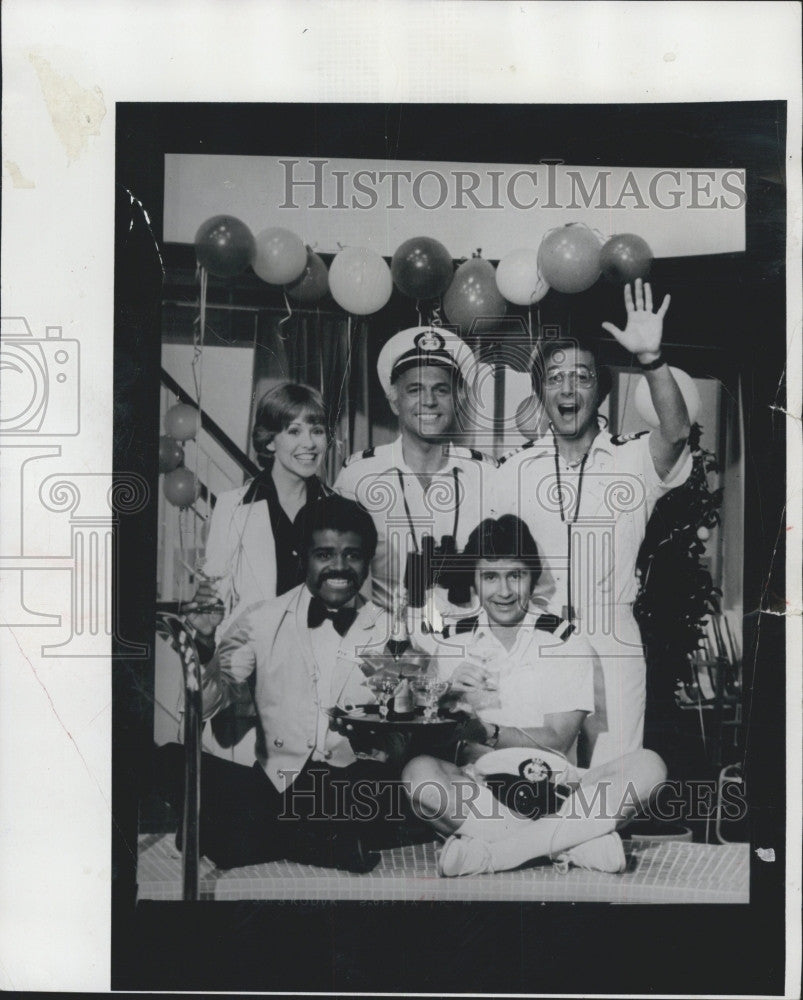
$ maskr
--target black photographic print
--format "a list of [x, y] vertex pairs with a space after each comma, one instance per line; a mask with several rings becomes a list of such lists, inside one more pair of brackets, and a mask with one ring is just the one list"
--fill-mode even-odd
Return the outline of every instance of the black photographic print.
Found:
[[[40, 702], [44, 713], [3, 767], [9, 814], [9, 907], [26, 879], [28, 899], [50, 898], [36, 930], [20, 905], [2, 965], [10, 986], [153, 991], [519, 995], [794, 995], [799, 976], [799, 720], [800, 258], [800, 100], [791, 8], [777, 4], [679, 10], [652, 5], [440, 4], [309, 4], [114, 10], [81, 37], [86, 12], [42, 22], [13, 4], [5, 13], [5, 222], [48, 220], [42, 267], [58, 276], [41, 296], [5, 243], [2, 336], [3, 576], [4, 703], [22, 719]], [[36, 934], [64, 942], [31, 971]]]

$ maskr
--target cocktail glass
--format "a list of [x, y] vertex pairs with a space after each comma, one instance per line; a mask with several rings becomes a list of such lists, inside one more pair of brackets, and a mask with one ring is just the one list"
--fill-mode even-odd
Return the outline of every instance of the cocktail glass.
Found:
[[423, 676], [416, 683], [416, 689], [422, 695], [424, 702], [423, 722], [427, 723], [434, 722], [437, 709], [438, 703], [443, 694], [447, 691], [449, 686], [448, 682], [440, 680], [436, 677]]
[[368, 685], [376, 696], [379, 703], [379, 714], [382, 719], [386, 718], [389, 712], [388, 703], [395, 690], [399, 683], [398, 677], [385, 674], [376, 674], [367, 680]]

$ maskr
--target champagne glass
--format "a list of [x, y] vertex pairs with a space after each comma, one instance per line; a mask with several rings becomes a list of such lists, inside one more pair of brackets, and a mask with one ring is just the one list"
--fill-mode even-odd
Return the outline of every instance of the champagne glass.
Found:
[[419, 679], [416, 686], [418, 691], [422, 694], [424, 701], [424, 706], [423, 721], [426, 723], [434, 722], [438, 702], [442, 696], [449, 688], [449, 682], [440, 680], [438, 677], [424, 676]]
[[471, 657], [472, 660], [479, 659], [479, 665], [486, 677], [481, 693], [472, 697], [471, 703], [475, 709], [490, 708], [501, 708], [501, 701], [499, 693], [499, 685], [500, 671], [499, 664], [495, 660], [494, 656], [489, 650], [480, 650]]
[[398, 678], [387, 674], [380, 674], [378, 673], [369, 678], [368, 685], [376, 696], [379, 703], [379, 714], [382, 719], [386, 719], [389, 711], [388, 707], [388, 703], [396, 688], [398, 683]]

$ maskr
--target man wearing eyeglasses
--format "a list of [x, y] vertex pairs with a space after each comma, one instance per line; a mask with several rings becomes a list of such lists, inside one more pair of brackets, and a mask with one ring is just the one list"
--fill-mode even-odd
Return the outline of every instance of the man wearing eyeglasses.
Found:
[[595, 674], [596, 712], [586, 718], [581, 759], [596, 766], [642, 747], [646, 693], [646, 667], [640, 634], [631, 609], [637, 593], [636, 560], [654, 504], [662, 494], [686, 481], [693, 465], [687, 443], [690, 427], [685, 401], [661, 352], [663, 325], [670, 297], [654, 312], [650, 285], [637, 280], [634, 291], [625, 286], [626, 327], [623, 331], [610, 322], [601, 324], [638, 362], [646, 378], [659, 423], [655, 429], [630, 436], [611, 436], [598, 412], [613, 384], [609, 370], [597, 362], [594, 348], [580, 337], [545, 340], [533, 360], [532, 383], [550, 424], [547, 433], [508, 456], [495, 476], [493, 513], [517, 513], [531, 530], [543, 555], [544, 570], [532, 600], [572, 621], [578, 633], [587, 639], [597, 654]]

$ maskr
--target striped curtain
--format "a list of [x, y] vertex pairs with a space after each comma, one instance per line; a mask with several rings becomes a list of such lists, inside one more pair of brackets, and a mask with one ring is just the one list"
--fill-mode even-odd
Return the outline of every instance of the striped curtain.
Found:
[[287, 380], [308, 384], [321, 391], [327, 409], [328, 423], [332, 441], [326, 460], [326, 477], [331, 484], [348, 454], [372, 445], [372, 411], [378, 390], [370, 377], [376, 363], [369, 355], [369, 324], [367, 320], [317, 311], [299, 310], [290, 315], [262, 310], [259, 314], [256, 328], [251, 426], [259, 399], [276, 381]]

